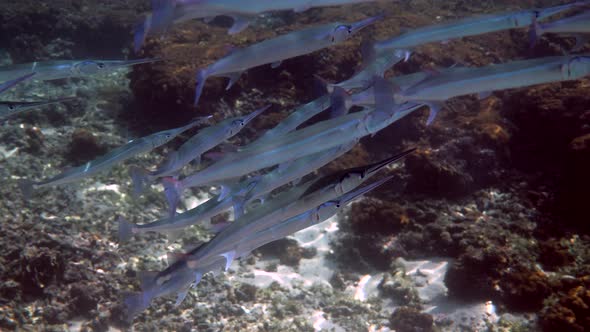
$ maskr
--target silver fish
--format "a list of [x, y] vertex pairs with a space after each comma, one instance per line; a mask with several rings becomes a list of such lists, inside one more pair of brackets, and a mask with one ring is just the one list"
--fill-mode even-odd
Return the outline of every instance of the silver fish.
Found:
[[297, 12], [301, 12], [311, 8], [343, 5], [375, 1], [375, 0], [285, 0], [278, 1], [258, 0], [152, 0], [152, 13], [147, 16], [145, 20], [136, 26], [135, 35], [135, 52], [139, 51], [147, 36], [151, 33], [160, 33], [166, 31], [170, 25], [194, 19], [204, 18], [208, 21], [218, 16], [228, 16], [233, 18], [235, 24], [227, 31], [231, 34], [238, 33], [246, 28], [251, 20], [262, 13], [273, 11], [293, 10]]
[[[224, 266], [228, 268], [225, 257], [211, 260], [210, 264], [204, 265], [199, 262], [195, 267], [194, 253], [202, 250], [208, 244], [204, 244], [184, 254], [175, 254], [173, 259], [168, 259], [171, 263], [169, 267], [159, 272], [144, 272], [139, 274], [142, 286], [142, 292], [130, 295], [124, 301], [127, 307], [128, 313], [131, 317], [146, 309], [154, 298], [176, 293], [178, 294], [176, 305], [180, 304], [185, 297], [187, 289], [189, 289], [191, 284], [199, 284], [204, 273], [216, 270]], [[268, 228], [252, 233], [241, 240], [236, 247], [235, 258], [243, 257], [247, 255], [253, 250], [261, 246], [284, 237], [300, 230], [319, 223], [333, 216], [347, 204], [390, 180], [393, 177], [388, 177], [370, 185], [344, 194], [340, 197], [325, 202], [298, 215], [276, 223]]]
[[33, 72], [11, 80], [5, 82], [1, 84], [0, 85], [0, 93], [2, 93], [18, 84], [31, 78], [37, 74]]
[[12, 116], [23, 113], [32, 109], [58, 103], [68, 102], [77, 99], [74, 97], [65, 97], [54, 100], [50, 100], [31, 102], [5, 101], [0, 101], [0, 120]]
[[529, 35], [531, 45], [534, 45], [539, 37], [544, 34], [551, 33], [574, 36], [576, 39], [576, 44], [572, 50], [575, 51], [581, 49], [588, 40], [588, 36], [590, 33], [590, 10], [577, 15], [552, 22], [542, 24], [535, 20], [532, 25]]
[[197, 105], [208, 77], [221, 76], [229, 78], [228, 89], [236, 82], [244, 71], [265, 64], [272, 64], [275, 68], [284, 60], [316, 51], [343, 42], [364, 28], [374, 23], [382, 17], [370, 17], [370, 18], [354, 23], [333, 23], [321, 25], [293, 32], [260, 42], [242, 49], [235, 50], [230, 54], [207, 67], [198, 71], [196, 78], [197, 83], [195, 101], [194, 105]]
[[19, 185], [26, 199], [30, 197], [34, 189], [38, 189], [44, 187], [59, 185], [75, 182], [94, 175], [102, 171], [109, 169], [115, 165], [135, 156], [139, 154], [148, 152], [170, 141], [183, 132], [196, 126], [206, 121], [209, 117], [196, 120], [185, 126], [173, 129], [162, 131], [131, 141], [124, 145], [114, 149], [107, 154], [78, 167], [74, 167], [48, 179], [36, 182], [29, 180], [20, 180]]
[[431, 111], [428, 122], [432, 121], [446, 100], [454, 97], [472, 94], [486, 95], [493, 91], [531, 86], [532, 85], [578, 79], [590, 75], [590, 55], [579, 55], [577, 56], [559, 56], [528, 60], [515, 61], [503, 64], [499, 64], [476, 68], [467, 68], [430, 75], [421, 82], [403, 90], [398, 90], [394, 97], [396, 103], [413, 102], [427, 104]]
[[199, 266], [208, 265], [220, 256], [226, 258], [226, 269], [231, 265], [236, 253], [235, 248], [252, 234], [268, 228], [283, 220], [293, 217], [325, 202], [345, 194], [353, 190], [382, 169], [412, 152], [413, 149], [374, 164], [342, 171], [308, 182], [282, 193], [251, 213], [247, 213], [233, 222], [214, 238], [196, 251], [190, 254], [188, 266], [195, 269]]
[[420, 45], [433, 42], [441, 42], [459, 38], [506, 30], [517, 28], [526, 28], [531, 26], [535, 20], [542, 20], [551, 16], [556, 15], [581, 6], [587, 6], [590, 1], [580, 1], [569, 4], [540, 9], [529, 9], [469, 18], [457, 21], [416, 29], [391, 39], [375, 43], [375, 48], [378, 54], [385, 52], [389, 52], [395, 49], [405, 49], [410, 50]]
[[37, 62], [23, 64], [9, 65], [0, 67], [0, 80], [8, 80], [32, 73], [36, 73], [34, 79], [43, 81], [75, 77], [93, 76], [103, 73], [109, 73], [118, 69], [140, 64], [156, 62], [162, 60], [158, 59], [138, 59], [136, 60], [64, 60]]
[[144, 185], [151, 183], [157, 178], [176, 175], [182, 167], [192, 162], [198, 165], [200, 164], [202, 154], [231, 138], [237, 134], [251, 121], [270, 107], [270, 104], [247, 115], [230, 118], [224, 120], [216, 124], [202, 129], [183, 144], [177, 151], [171, 152], [155, 171], [148, 171], [135, 166], [130, 169], [130, 173], [133, 180], [135, 194], [142, 193]]

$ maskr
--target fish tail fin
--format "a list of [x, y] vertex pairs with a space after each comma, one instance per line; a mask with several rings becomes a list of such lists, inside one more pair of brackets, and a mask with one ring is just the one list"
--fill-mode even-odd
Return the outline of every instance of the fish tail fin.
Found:
[[120, 243], [124, 243], [130, 240], [133, 235], [133, 231], [134, 225], [121, 216], [120, 215], [117, 219], [118, 227], [118, 233], [119, 241]]
[[131, 177], [133, 185], [133, 195], [136, 197], [140, 196], [145, 189], [146, 185], [150, 183], [151, 179], [149, 176], [148, 172], [144, 169], [138, 166], [130, 166], [129, 173]]
[[162, 179], [162, 183], [164, 187], [165, 191], [165, 195], [169, 206], [169, 214], [171, 218], [175, 215], [180, 199], [183, 189], [182, 182], [178, 180], [171, 177], [166, 177]]
[[197, 73], [196, 78], [196, 82], [197, 82], [195, 95], [194, 106], [197, 106], [198, 103], [203, 91], [204, 87], [206, 81], [208, 76], [207, 71], [206, 69], [200, 69]]
[[331, 108], [331, 117], [334, 118], [347, 114], [349, 109], [352, 105], [351, 97], [346, 91], [346, 90], [338, 86], [335, 86], [330, 96]]
[[130, 321], [141, 312], [148, 308], [151, 300], [151, 298], [147, 292], [142, 292], [138, 293], [131, 293], [127, 294], [123, 302], [125, 303], [127, 316]]
[[530, 47], [533, 48], [536, 44], [538, 41], [539, 37], [543, 34], [543, 30], [536, 17], [533, 17], [533, 20], [531, 26], [529, 30], [529, 39]]
[[236, 220], [240, 218], [244, 213], [245, 204], [246, 200], [246, 197], [242, 196], [234, 196], [233, 199], [233, 206], [234, 220]]
[[164, 32], [172, 22], [177, 0], [152, 0], [152, 15], [151, 19], [154, 32], [155, 31]]
[[27, 200], [28, 201], [31, 197], [34, 190], [34, 182], [30, 180], [26, 179], [21, 179], [18, 183], [19, 188], [21, 191], [26, 201]]
[[134, 51], [137, 55], [141, 49], [146, 39], [151, 27], [152, 15], [148, 14], [143, 21], [137, 23], [134, 29]]
[[314, 94], [319, 97], [320, 96], [333, 93], [335, 85], [331, 83], [327, 80], [320, 76], [316, 74], [314, 74]]

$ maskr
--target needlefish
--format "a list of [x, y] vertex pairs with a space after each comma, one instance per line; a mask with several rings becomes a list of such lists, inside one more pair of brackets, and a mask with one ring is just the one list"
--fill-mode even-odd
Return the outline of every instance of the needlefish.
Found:
[[194, 263], [193, 268], [200, 266], [207, 266], [221, 256], [226, 259], [226, 270], [230, 266], [236, 254], [235, 250], [244, 239], [253, 234], [273, 226], [278, 222], [292, 217], [353, 190], [377, 173], [391, 164], [399, 160], [415, 150], [411, 149], [402, 153], [370, 165], [343, 170], [320, 178], [308, 181], [279, 194], [258, 208], [247, 213], [232, 222], [211, 240], [189, 255]]
[[139, 154], [148, 152], [158, 147], [167, 143], [185, 131], [190, 129], [202, 123], [211, 117], [200, 118], [182, 127], [158, 132], [138, 139], [133, 140], [124, 145], [119, 147], [100, 157], [80, 166], [71, 168], [57, 175], [47, 179], [36, 182], [25, 178], [18, 183], [25, 197], [29, 198], [34, 190], [45, 187], [72, 183], [94, 175], [102, 171], [107, 170], [115, 165], [133, 157]]
[[283, 60], [306, 54], [344, 42], [359, 31], [379, 20], [383, 16], [375, 16], [353, 23], [331, 23], [317, 26], [293, 32], [260, 42], [241, 49], [236, 49], [228, 55], [205, 68], [198, 71], [196, 78], [197, 84], [196, 88], [195, 105], [197, 105], [208, 77], [215, 76], [221, 76], [229, 78], [228, 89], [236, 82], [244, 71], [265, 64], [272, 64], [273, 69], [278, 67]]
[[581, 49], [588, 40], [588, 36], [590, 33], [590, 11], [588, 11], [580, 14], [576, 15], [552, 22], [542, 24], [535, 20], [530, 31], [530, 37], [531, 45], [534, 45], [539, 37], [544, 34], [549, 33], [572, 36], [576, 38], [576, 44], [572, 50], [575, 51]]
[[[149, 232], [157, 232], [170, 234], [172, 239], [176, 237], [176, 231], [201, 223], [233, 207], [234, 218], [240, 218], [244, 213], [245, 206], [249, 203], [258, 199], [265, 201], [264, 197], [275, 189], [294, 181], [322, 167], [352, 149], [359, 140], [354, 140], [343, 145], [286, 163], [263, 175], [243, 180], [239, 184], [229, 187], [200, 205], [183, 213], [149, 223], [139, 225], [130, 223], [122, 217], [118, 218], [119, 228], [119, 242], [126, 242], [134, 235]], [[174, 211], [178, 202], [170, 202]], [[216, 227], [211, 227], [215, 231]]]
[[393, 97], [396, 103], [413, 102], [427, 104], [431, 110], [428, 122], [431, 122], [445, 101], [454, 97], [472, 94], [479, 94], [482, 98], [488, 96], [492, 91], [524, 87], [540, 84], [578, 79], [590, 75], [590, 55], [557, 56], [528, 60], [515, 61], [502, 64], [497, 64], [476, 68], [465, 68], [430, 75], [421, 82], [402, 90], [398, 88]]
[[37, 73], [33, 72], [11, 80], [5, 82], [1, 84], [0, 85], [0, 94], [20, 83], [29, 79], [35, 75]]
[[160, 59], [137, 59], [135, 60], [63, 60], [36, 62], [22, 64], [8, 65], [0, 67], [0, 80], [8, 80], [32, 73], [36, 73], [34, 79], [39, 80], [53, 80], [66, 78], [92, 76], [105, 73], [109, 73], [119, 69], [135, 65], [160, 61]]
[[547, 18], [567, 11], [580, 6], [587, 6], [590, 1], [581, 1], [568, 4], [540, 9], [530, 9], [515, 11], [504, 13], [473, 17], [447, 23], [425, 27], [413, 30], [391, 39], [378, 42], [374, 45], [378, 55], [396, 49], [412, 49], [420, 45], [433, 42], [441, 42], [464, 37], [472, 36], [518, 28], [527, 28], [531, 26], [535, 20], [542, 20]]
[[365, 136], [374, 134], [423, 106], [419, 103], [406, 103], [386, 110], [371, 109], [342, 116], [331, 120], [323, 121], [279, 137], [267, 143], [245, 148], [237, 152], [229, 154], [219, 161], [196, 173], [179, 180], [168, 178], [164, 185], [167, 198], [169, 202], [177, 202], [186, 188], [218, 183], [268, 167], [280, 164], [340, 145], [353, 139], [359, 139]]
[[148, 171], [139, 167], [134, 166], [130, 168], [130, 172], [134, 186], [134, 194], [139, 195], [143, 190], [145, 185], [151, 183], [156, 179], [161, 177], [177, 175], [184, 166], [192, 162], [197, 166], [200, 165], [202, 154], [231, 138], [237, 134], [251, 121], [270, 107], [270, 104], [247, 115], [229, 118], [222, 121], [217, 124], [202, 129], [179, 147], [178, 150], [169, 153], [163, 162], [153, 171]]
[[152, 13], [147, 15], [146, 19], [135, 28], [135, 49], [137, 53], [150, 33], [162, 33], [171, 25], [194, 19], [204, 19], [208, 22], [218, 16], [228, 16], [233, 18], [234, 22], [228, 34], [236, 34], [247, 28], [251, 20], [262, 13], [273, 11], [293, 10], [297, 12], [302, 12], [311, 8], [343, 5], [376, 1], [374, 0], [283, 0], [279, 1], [269, 0], [152, 0]]
[[[223, 268], [226, 263], [224, 258], [218, 259], [206, 266], [194, 261], [192, 251], [198, 251], [206, 245], [202, 245], [186, 253], [172, 253], [168, 254], [170, 266], [161, 272], [152, 271], [139, 273], [142, 286], [142, 292], [129, 295], [124, 301], [126, 305], [128, 314], [132, 317], [149, 307], [151, 301], [158, 297], [177, 294], [177, 299], [175, 305], [180, 305], [186, 296], [188, 291], [192, 285], [198, 285], [205, 273]], [[264, 245], [277, 240], [313, 225], [319, 224], [333, 216], [348, 204], [363, 195], [389, 181], [393, 177], [388, 177], [370, 185], [344, 194], [337, 198], [330, 200], [293, 217], [278, 222], [266, 229], [252, 233], [244, 238], [236, 248], [235, 258], [245, 257], [252, 251]]]
[[74, 97], [66, 97], [53, 100], [46, 100], [31, 102], [7, 101], [0, 101], [0, 121], [8, 117], [23, 113], [32, 109], [49, 105], [71, 101], [77, 99]]

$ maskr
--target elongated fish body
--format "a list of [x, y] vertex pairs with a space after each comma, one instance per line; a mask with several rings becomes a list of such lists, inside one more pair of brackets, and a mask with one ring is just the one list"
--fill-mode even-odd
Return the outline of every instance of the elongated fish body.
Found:
[[348, 92], [353, 92], [366, 89], [370, 87], [372, 83], [373, 77], [378, 76], [382, 77], [387, 70], [404, 59], [408, 60], [410, 55], [410, 51], [396, 49], [386, 52], [379, 56], [373, 54], [370, 59], [365, 60], [367, 63], [362, 70], [349, 79], [339, 83], [326, 85], [329, 93], [333, 93], [334, 87], [339, 87]]
[[230, 265], [240, 244], [251, 235], [273, 226], [282, 221], [305, 212], [325, 202], [336, 198], [353, 190], [382, 169], [413, 151], [409, 150], [403, 153], [374, 164], [363, 167], [349, 169], [314, 180], [305, 183], [279, 195], [252, 213], [247, 213], [232, 223], [213, 239], [191, 255], [189, 266], [195, 268], [208, 265], [219, 256], [225, 257], [227, 262], [226, 269]]
[[199, 186], [221, 182], [221, 181], [250, 173], [254, 171], [282, 163], [334, 147], [355, 138], [354, 132], [365, 129], [359, 125], [369, 112], [358, 112], [310, 126], [279, 137], [267, 144], [248, 147], [235, 153], [231, 154], [208, 167], [194, 174], [183, 179], [181, 183], [183, 188]]
[[123, 220], [119, 220], [119, 240], [123, 242], [127, 241], [132, 235], [150, 232], [169, 232], [185, 228], [205, 221], [231, 208], [232, 206], [232, 198], [230, 195], [221, 201], [218, 201], [218, 196], [215, 196], [198, 206], [183, 213], [175, 215], [172, 217], [163, 218], [146, 224], [130, 224]]
[[0, 67], [0, 81], [14, 79], [31, 73], [35, 73], [34, 80], [51, 80], [75, 77], [93, 76], [99, 74], [112, 72], [118, 69], [140, 64], [161, 61], [158, 59], [138, 59], [136, 60], [64, 60], [37, 62], [23, 64], [9, 65]]
[[540, 59], [517, 61], [505, 64], [493, 65], [454, 72], [446, 74], [435, 75], [395, 95], [396, 102], [404, 102], [408, 101], [419, 102], [443, 102], [450, 98], [465, 95], [514, 88], [524, 87], [539, 84], [579, 79], [590, 74], [588, 70], [589, 56], [582, 55], [580, 56], [567, 56], [549, 57]]
[[590, 11], [588, 11], [577, 15], [552, 22], [541, 24], [534, 22], [531, 29], [530, 34], [531, 43], [534, 44], [537, 38], [546, 33], [551, 33], [575, 36], [577, 40], [577, 44], [575, 45], [574, 50], [581, 48], [588, 39], [588, 34], [590, 34]]
[[590, 33], [590, 12], [585, 12], [578, 15], [562, 19], [554, 22], [546, 23], [541, 25], [541, 29], [543, 33], [555, 33], [559, 34], [582, 33]]
[[32, 190], [44, 187], [59, 185], [75, 182], [91, 176], [108, 169], [117, 164], [142, 153], [148, 152], [170, 141], [183, 132], [201, 123], [204, 120], [200, 119], [185, 126], [179, 128], [158, 132], [148, 136], [133, 140], [126, 144], [115, 149], [104, 155], [81, 166], [75, 167], [65, 171], [51, 178], [37, 182], [25, 181], [21, 183], [21, 188], [26, 196], [30, 196]]
[[42, 107], [48, 105], [70, 101], [76, 98], [59, 98], [61, 99], [32, 102], [23, 102], [11, 101], [13, 102], [4, 101], [0, 102], [0, 120], [12, 116], [23, 113], [35, 108]]
[[152, 32], [164, 32], [171, 25], [194, 19], [204, 18], [208, 20], [220, 16], [231, 16], [234, 20], [234, 24], [229, 30], [230, 34], [238, 33], [246, 28], [252, 18], [263, 13], [273, 11], [294, 10], [298, 12], [304, 11], [310, 8], [343, 5], [375, 1], [376, 0], [328, 0], [324, 1], [318, 0], [285, 0], [281, 1], [263, 0], [187, 0], [183, 1], [167, 0], [152, 0], [152, 13], [136, 28], [135, 37], [135, 50], [139, 51], [148, 34]]
[[[202, 247], [197, 248], [185, 254], [175, 255], [169, 255], [169, 257], [177, 257], [173, 260], [169, 258], [170, 266], [161, 272], [147, 272], [140, 275], [142, 282], [142, 292], [128, 297], [124, 301], [131, 317], [146, 309], [154, 298], [177, 293], [176, 306], [182, 302], [191, 283], [198, 284], [205, 273], [221, 268], [225, 265], [227, 270], [227, 263], [225, 257], [218, 257], [206, 265], [194, 261], [194, 253], [201, 251]], [[236, 251], [234, 258], [244, 257], [254, 250], [268, 243], [275, 241], [300, 230], [317, 224], [333, 216], [350, 202], [388, 181], [392, 177], [388, 177], [375, 183], [341, 196], [337, 199], [326, 203], [280, 222], [264, 230], [252, 234], [243, 240], [235, 247]]]
[[299, 106], [277, 125], [271, 129], [267, 130], [264, 135], [247, 145], [250, 147], [263, 144], [273, 140], [296, 129], [299, 126], [316, 115], [322, 112], [330, 107], [330, 98], [328, 95], [324, 95], [306, 104]]
[[262, 197], [275, 189], [298, 179], [330, 162], [351, 149], [357, 141], [346, 144], [299, 159], [283, 168], [280, 167], [256, 179], [247, 179], [241, 182], [234, 188], [230, 189], [226, 197], [215, 196], [199, 206], [170, 218], [164, 218], [147, 224], [137, 225], [130, 224], [124, 220], [119, 220], [119, 236], [121, 242], [127, 241], [132, 235], [148, 232], [170, 232], [203, 222], [233, 207], [235, 216], [241, 216], [245, 205], [249, 202]]
[[202, 154], [206, 152], [239, 133], [248, 123], [270, 107], [266, 106], [246, 115], [226, 119], [215, 125], [202, 129], [183, 144], [177, 151], [171, 152], [155, 171], [150, 172], [136, 167], [131, 168], [130, 171], [134, 184], [134, 190], [135, 194], [139, 194], [143, 189], [144, 185], [152, 182], [159, 177], [172, 176], [177, 175], [181, 169], [192, 161], [196, 161], [200, 164]]
[[215, 76], [224, 76], [230, 79], [228, 89], [236, 82], [244, 71], [261, 65], [268, 64], [278, 65], [283, 60], [306, 54], [343, 42], [362, 29], [376, 22], [381, 17], [373, 17], [354, 23], [331, 23], [317, 26], [293, 32], [260, 42], [244, 48], [235, 50], [230, 54], [197, 73], [197, 82], [195, 104], [196, 106], [208, 77]]
[[36, 75], [35, 71], [32, 73], [26, 74], [7, 81], [1, 84], [0, 85], [0, 94], [20, 83], [27, 80]]
[[318, 224], [334, 216], [351, 202], [387, 182], [391, 180], [393, 176], [390, 176], [366, 186], [345, 194], [333, 200], [328, 201], [316, 207], [296, 216], [280, 222], [251, 236], [241, 242], [237, 251], [241, 257], [258, 248], [271, 242], [278, 240], [307, 228]]
[[262, 176], [253, 187], [244, 197], [244, 204], [261, 197], [269, 193], [275, 189], [299, 179], [312, 172], [320, 168], [349, 151], [358, 143], [358, 140], [354, 140], [339, 146], [307, 156], [301, 158], [288, 163], [283, 167], [279, 166], [274, 170]]
[[506, 13], [489, 15], [464, 19], [462, 20], [417, 29], [388, 40], [382, 41], [375, 44], [375, 48], [378, 53], [394, 49], [412, 49], [420, 45], [433, 42], [440, 42], [465, 37], [518, 28], [526, 28], [531, 26], [535, 20], [542, 20], [549, 17], [569, 10], [578, 6], [585, 5], [589, 1], [581, 1], [579, 2], [542, 9], [534, 9], [515, 11]]

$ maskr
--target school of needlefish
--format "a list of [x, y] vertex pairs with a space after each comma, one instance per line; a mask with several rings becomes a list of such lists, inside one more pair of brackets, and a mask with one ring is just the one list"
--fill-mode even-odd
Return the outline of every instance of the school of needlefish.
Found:
[[[195, 246], [182, 253], [169, 253], [169, 267], [161, 271], [138, 272], [141, 282], [141, 291], [127, 296], [124, 300], [130, 319], [149, 307], [152, 300], [160, 296], [177, 295], [176, 306], [182, 302], [190, 288], [197, 286], [205, 273], [228, 269], [235, 260], [264, 245], [326, 220], [341, 211], [346, 205], [391, 180], [390, 166], [415, 150], [397, 151], [390, 157], [375, 163], [322, 176], [306, 177], [318, 169], [350, 151], [362, 138], [373, 135], [415, 111], [424, 108], [431, 110], [426, 122], [430, 126], [450, 98], [474, 94], [483, 99], [495, 91], [577, 79], [590, 75], [590, 54], [574, 54], [585, 44], [590, 33], [590, 1], [580, 1], [564, 5], [479, 16], [416, 29], [385, 40], [362, 43], [363, 64], [354, 76], [342, 82], [329, 82], [318, 77], [323, 86], [323, 96], [295, 108], [277, 125], [246, 145], [226, 149], [217, 155], [210, 151], [223, 145], [271, 106], [266, 105], [248, 114], [230, 118], [211, 124], [211, 117], [198, 117], [188, 124], [135, 139], [86, 164], [66, 170], [46, 179], [22, 179], [19, 184], [26, 199], [43, 194], [41, 189], [77, 182], [166, 144], [185, 132], [198, 127], [198, 131], [151, 170], [131, 165], [129, 170], [135, 196], [139, 196], [154, 183], [161, 182], [169, 208], [165, 218], [140, 224], [129, 223], [122, 215], [118, 220], [118, 237], [122, 244], [144, 233], [155, 232], [169, 235], [171, 241], [188, 226], [202, 225], [215, 235], [209, 242]], [[408, 60], [417, 46], [510, 29], [528, 29], [531, 46], [548, 33], [576, 37], [576, 44], [567, 55], [513, 61], [476, 68], [457, 66], [386, 78], [384, 73], [397, 63]], [[226, 77], [228, 90], [249, 69], [263, 65], [280, 66], [282, 61], [340, 44], [383, 18], [375, 15], [356, 22], [338, 22], [308, 27], [235, 50], [195, 73], [197, 83], [194, 102], [197, 107], [208, 77]], [[372, 0], [294, 0], [272, 1], [248, 0], [152, 0], [152, 12], [136, 27], [135, 48], [138, 52], [147, 37], [160, 35], [177, 24], [190, 19], [210, 20], [218, 16], [230, 16], [234, 23], [227, 33], [236, 34], [247, 28], [252, 19], [263, 13], [290, 10], [301, 12], [313, 7], [342, 6]], [[27, 80], [45, 81], [64, 78], [96, 75], [121, 68], [166, 60], [149, 58], [133, 60], [92, 60], [39, 62], [0, 67], [1, 93]], [[0, 120], [55, 103], [67, 103], [74, 98], [66, 97], [30, 102], [0, 101]], [[177, 208], [186, 189], [195, 187], [219, 187], [216, 195], [193, 209], [177, 214]], [[233, 211], [234, 221], [210, 225], [210, 218], [227, 211]], [[330, 108], [330, 119], [301, 127], [308, 120]], [[182, 171], [189, 165], [198, 167], [198, 171], [185, 175]], [[379, 180], [370, 181], [377, 173], [383, 173]], [[349, 112], [353, 106], [361, 107], [359, 111]]]

